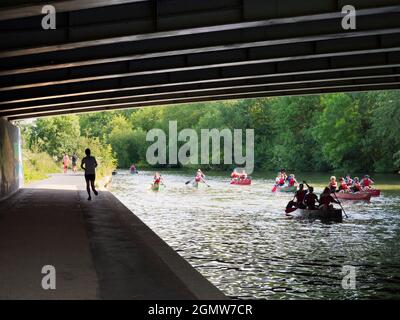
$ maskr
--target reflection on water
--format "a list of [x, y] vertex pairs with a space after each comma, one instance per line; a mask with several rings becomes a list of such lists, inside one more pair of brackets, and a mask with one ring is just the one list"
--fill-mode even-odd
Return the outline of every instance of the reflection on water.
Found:
[[[227, 295], [234, 298], [303, 299], [316, 298], [333, 299], [400, 298], [400, 191], [384, 191], [382, 198], [374, 198], [370, 204], [348, 202], [344, 204], [349, 218], [341, 224], [323, 224], [319, 222], [288, 220], [282, 212], [286, 204], [292, 195], [271, 193], [272, 179], [256, 178], [252, 186], [230, 186], [228, 178], [220, 176], [208, 176], [209, 188], [198, 190], [184, 185], [191, 177], [184, 173], [163, 173], [166, 189], [159, 193], [148, 190], [153, 174], [145, 171], [136, 176], [122, 171], [114, 179], [111, 191], [155, 232], [200, 272]], [[343, 290], [341, 286], [342, 276], [341, 272], [344, 265], [355, 266], [357, 271], [356, 290]], [[322, 181], [322, 177], [313, 176], [314, 181]], [[319, 185], [316, 192], [322, 191]]]

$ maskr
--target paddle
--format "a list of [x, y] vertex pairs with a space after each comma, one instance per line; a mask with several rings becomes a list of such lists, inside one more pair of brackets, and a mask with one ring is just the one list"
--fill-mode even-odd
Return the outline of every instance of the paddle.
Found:
[[188, 185], [191, 181], [192, 183], [192, 178], [190, 181], [189, 179], [186, 183], [185, 181], [185, 185]]
[[209, 186], [203, 178], [202, 177], [202, 182], [208, 187], [210, 187], [210, 184]]
[[343, 211], [343, 214], [344, 212], [346, 218], [348, 218], [348, 216], [346, 212], [341, 203], [337, 197], [335, 192], [333, 192], [334, 195], [338, 203]]

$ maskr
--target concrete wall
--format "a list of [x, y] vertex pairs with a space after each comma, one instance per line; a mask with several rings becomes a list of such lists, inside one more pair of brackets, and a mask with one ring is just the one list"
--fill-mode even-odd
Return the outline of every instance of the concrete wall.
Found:
[[21, 185], [22, 187], [23, 179], [22, 163], [21, 140], [19, 128], [5, 120], [0, 118], [0, 201], [3, 199], [8, 197], [18, 190]]

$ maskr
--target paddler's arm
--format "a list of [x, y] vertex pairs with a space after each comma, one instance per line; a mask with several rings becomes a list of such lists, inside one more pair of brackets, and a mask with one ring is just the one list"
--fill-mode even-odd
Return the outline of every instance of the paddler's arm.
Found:
[[309, 190], [310, 187], [306, 181], [303, 181], [303, 184], [305, 184]]

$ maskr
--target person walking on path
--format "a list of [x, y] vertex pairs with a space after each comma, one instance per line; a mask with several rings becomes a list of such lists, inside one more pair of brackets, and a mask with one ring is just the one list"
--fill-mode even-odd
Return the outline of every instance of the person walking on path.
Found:
[[72, 162], [72, 168], [74, 173], [78, 172], [77, 171], [77, 166], [78, 158], [76, 154], [77, 153], [74, 153], [71, 158]]
[[63, 157], [63, 163], [64, 173], [67, 173], [69, 164], [69, 159], [70, 161], [68, 154], [65, 153]]
[[90, 188], [92, 188], [94, 194], [97, 196], [98, 194], [97, 190], [95, 189], [96, 169], [98, 165], [97, 161], [96, 161], [95, 157], [91, 156], [91, 151], [88, 147], [85, 151], [86, 156], [82, 159], [81, 168], [84, 170], [85, 174], [86, 186], [88, 194], [88, 201], [92, 200], [91, 195]]

